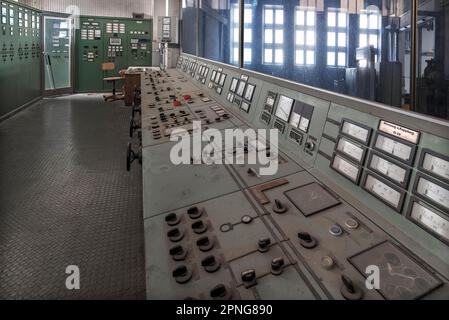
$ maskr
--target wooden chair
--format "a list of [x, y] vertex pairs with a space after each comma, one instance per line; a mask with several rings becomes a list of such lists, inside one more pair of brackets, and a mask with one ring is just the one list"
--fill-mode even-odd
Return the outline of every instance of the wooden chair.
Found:
[[110, 102], [118, 100], [123, 100], [123, 95], [117, 95], [116, 92], [116, 82], [119, 81], [124, 80], [124, 78], [121, 73], [121, 76], [106, 77], [108, 71], [112, 71], [115, 70], [115, 64], [113, 63], [103, 63], [102, 66], [103, 75], [104, 75], [103, 81], [106, 81], [107, 83], [111, 83], [113, 84], [113, 88], [112, 95], [104, 95], [104, 99], [106, 102]]

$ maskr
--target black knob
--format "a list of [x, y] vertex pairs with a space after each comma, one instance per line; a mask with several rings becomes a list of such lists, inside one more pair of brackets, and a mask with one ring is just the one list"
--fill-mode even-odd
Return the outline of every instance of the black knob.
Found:
[[274, 258], [271, 263], [271, 273], [274, 275], [279, 275], [282, 273], [284, 265], [284, 259], [281, 257], [277, 257], [279, 258]]
[[210, 291], [210, 297], [215, 300], [227, 300], [231, 299], [232, 295], [232, 293], [230, 289], [225, 285], [221, 284], [219, 284]]
[[182, 284], [186, 283], [190, 280], [192, 276], [192, 272], [190, 270], [187, 266], [183, 265], [175, 269], [172, 273], [172, 275], [178, 283]]
[[179, 242], [184, 236], [184, 232], [177, 228], [172, 228], [174, 229], [170, 229], [167, 233], [167, 237], [171, 240], [169, 241], [175, 242]]
[[200, 210], [198, 207], [194, 206], [196, 207], [192, 207], [187, 210], [187, 213], [191, 219], [197, 219], [201, 217], [203, 213], [203, 210]]
[[287, 207], [280, 201], [281, 200], [275, 199], [275, 202], [273, 206], [273, 211], [276, 213], [281, 214], [286, 212], [287, 211]]
[[187, 255], [187, 250], [185, 250], [183, 246], [177, 245], [179, 246], [172, 247], [169, 251], [169, 253], [175, 261], [180, 261], [185, 260], [185, 259]]
[[206, 252], [211, 250], [214, 246], [214, 241], [210, 239], [209, 238], [208, 236], [204, 236], [204, 237], [199, 238], [196, 243], [198, 247], [202, 252]]
[[216, 272], [220, 267], [220, 262], [212, 255], [208, 256], [202, 260], [201, 264], [202, 266], [205, 270], [206, 271], [210, 273]]
[[193, 223], [192, 226], [193, 231], [197, 234], [201, 234], [207, 231], [207, 224], [206, 224], [201, 220], [200, 220]]
[[170, 226], [175, 226], [179, 224], [180, 220], [176, 213], [169, 213], [165, 218], [166, 223]]
[[257, 284], [257, 280], [255, 271], [254, 269], [250, 269], [250, 270], [243, 271], [241, 274], [241, 279], [246, 288], [249, 288]]
[[342, 286], [340, 290], [341, 293], [344, 298], [348, 300], [358, 300], [362, 299], [363, 295], [363, 291], [357, 286], [355, 285], [351, 279], [347, 276], [343, 274], [342, 274], [341, 278], [342, 282]]
[[267, 252], [269, 250], [271, 242], [270, 238], [260, 238], [258, 242], [258, 250], [261, 252]]
[[298, 232], [298, 236], [300, 243], [304, 248], [311, 249], [317, 246], [317, 241], [308, 233], [304, 232], [300, 232], [299, 234]]

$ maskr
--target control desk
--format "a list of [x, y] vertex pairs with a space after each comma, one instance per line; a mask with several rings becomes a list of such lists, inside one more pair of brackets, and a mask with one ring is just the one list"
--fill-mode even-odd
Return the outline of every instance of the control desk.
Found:
[[[145, 72], [142, 76], [141, 127], [141, 155], [143, 175], [146, 277], [148, 299], [388, 299], [448, 299], [449, 292], [449, 124], [443, 121], [324, 91], [183, 54], [174, 70]], [[239, 149], [225, 143], [223, 153], [243, 158], [249, 147], [278, 159], [278, 171], [273, 175], [259, 175], [259, 165], [239, 164], [199, 164], [191, 157], [192, 164], [175, 165], [170, 160], [170, 152], [177, 141], [169, 141], [174, 129], [185, 128], [193, 138], [197, 133], [193, 121], [200, 121], [202, 130], [215, 128], [221, 132], [228, 128], [278, 128], [279, 149], [271, 147], [269, 142], [246, 140], [241, 154]]]

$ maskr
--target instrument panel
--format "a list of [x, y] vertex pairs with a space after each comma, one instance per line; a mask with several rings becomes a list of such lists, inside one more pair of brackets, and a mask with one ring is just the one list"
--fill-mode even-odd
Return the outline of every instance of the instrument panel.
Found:
[[[425, 120], [431, 128], [432, 121], [389, 110], [389, 117], [375, 106], [368, 112], [346, 105], [336, 104], [325, 95], [317, 94], [290, 83], [182, 54], [172, 78], [181, 86], [187, 78], [193, 78], [195, 86], [212, 100], [210, 104], [196, 105], [195, 111], [217, 108], [229, 114], [232, 120], [226, 128], [279, 129], [279, 170], [274, 176], [260, 177], [256, 165], [234, 164], [219, 172], [223, 176], [233, 176], [217, 185], [211, 170], [204, 178], [198, 168], [167, 169], [149, 174], [155, 157], [162, 166], [163, 145], [145, 147], [144, 156], [151, 158], [143, 168], [152, 187], [143, 193], [149, 198], [145, 211], [153, 214], [147, 221], [146, 241], [153, 249], [147, 254], [151, 268], [160, 269], [168, 264], [174, 275], [159, 274], [147, 284], [151, 298], [157, 298], [154, 290], [163, 283], [170, 283], [171, 292], [164, 292], [167, 296], [202, 298], [215, 298], [218, 286], [223, 297], [235, 299], [257, 299], [256, 291], [261, 290], [260, 298], [271, 297], [326, 299], [426, 299], [449, 296], [449, 132], [438, 136], [419, 128]], [[187, 257], [178, 264], [154, 248], [170, 244], [158, 238], [161, 216], [171, 220], [173, 214], [186, 223], [167, 231], [168, 240], [184, 235], [176, 244], [186, 249]], [[159, 183], [167, 185], [168, 181], [184, 181], [187, 176], [190, 184], [180, 183], [188, 189], [173, 188], [177, 195], [168, 194], [163, 211], [154, 210], [155, 205], [151, 200]], [[383, 282], [378, 290], [367, 290], [364, 285], [367, 275], [365, 271], [369, 265], [378, 265]], [[209, 243], [211, 238], [218, 247], [209, 257], [197, 258], [195, 246]], [[272, 156], [272, 147], [250, 140], [243, 150], [252, 148]], [[281, 284], [301, 287], [302, 297], [281, 289]], [[224, 152], [243, 159], [245, 154], [226, 145]], [[230, 274], [219, 271], [204, 275], [204, 270], [223, 269], [219, 266], [229, 266]], [[200, 195], [196, 190], [206, 190], [210, 198], [199, 201]], [[176, 283], [184, 274], [189, 275], [188, 285]], [[192, 232], [207, 235], [209, 241], [191, 236]], [[225, 129], [218, 123], [209, 122], [208, 128]], [[183, 217], [197, 217], [197, 212], [202, 222], [191, 221]], [[175, 256], [183, 250], [171, 248]], [[303, 284], [297, 277], [308, 280]], [[184, 206], [177, 205], [179, 198]]]

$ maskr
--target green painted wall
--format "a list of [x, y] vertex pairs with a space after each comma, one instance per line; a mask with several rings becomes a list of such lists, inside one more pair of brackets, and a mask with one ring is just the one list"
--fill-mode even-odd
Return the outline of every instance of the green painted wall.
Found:
[[0, 117], [8, 113], [41, 96], [41, 39], [40, 35], [41, 23], [41, 14], [39, 11], [4, 0], [0, 2], [0, 106]]
[[[130, 66], [151, 66], [152, 46], [152, 20], [143, 20], [119, 18], [120, 19], [102, 17], [84, 16], [80, 16], [80, 27], [76, 32], [76, 92], [93, 92], [110, 90], [112, 87], [103, 81], [104, 76], [114, 76], [118, 75], [119, 70], [128, 68]], [[117, 70], [104, 74], [101, 69], [101, 65], [105, 62], [114, 62]]]

